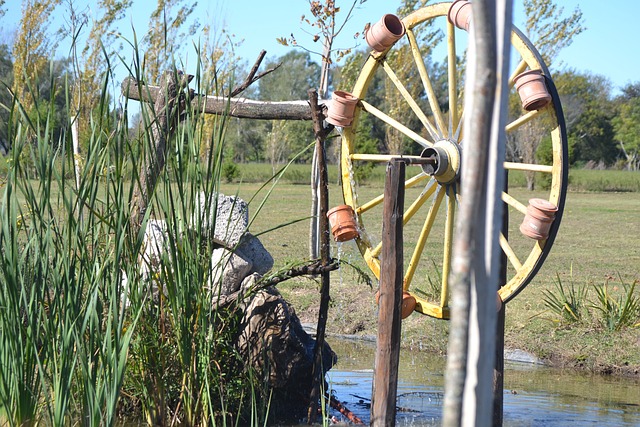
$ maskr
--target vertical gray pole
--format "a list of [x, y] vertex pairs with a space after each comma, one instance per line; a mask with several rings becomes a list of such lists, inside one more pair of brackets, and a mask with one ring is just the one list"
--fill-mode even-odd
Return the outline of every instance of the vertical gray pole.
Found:
[[503, 188], [504, 136], [509, 56], [509, 39], [511, 24], [511, 0], [474, 0], [469, 42], [466, 87], [464, 134], [465, 138], [464, 167], [461, 180], [462, 197], [457, 221], [451, 282], [452, 292], [452, 317], [445, 390], [443, 425], [447, 427], [462, 426], [487, 427], [491, 425], [493, 412], [493, 374], [495, 354], [496, 310], [495, 302], [499, 276], [499, 233], [501, 229], [503, 205], [500, 194]]
[[397, 387], [401, 329], [401, 315], [403, 268], [403, 225], [405, 162], [393, 159], [387, 166], [384, 196], [380, 284], [377, 341], [377, 350], [375, 356], [371, 411], [371, 427], [395, 427]]

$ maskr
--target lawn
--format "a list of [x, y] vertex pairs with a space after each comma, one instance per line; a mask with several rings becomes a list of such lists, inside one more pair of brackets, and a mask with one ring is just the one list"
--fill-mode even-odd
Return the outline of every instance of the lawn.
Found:
[[[595, 289], [605, 284], [613, 298], [621, 295], [625, 287], [640, 279], [640, 223], [637, 216], [640, 211], [640, 197], [634, 192], [576, 192], [570, 186], [562, 223], [557, 239], [543, 267], [526, 289], [507, 305], [506, 342], [507, 347], [527, 350], [558, 365], [581, 367], [600, 372], [637, 373], [640, 363], [639, 317], [635, 318], [634, 325], [613, 332], [604, 326]], [[257, 213], [251, 227], [274, 257], [277, 268], [308, 257], [308, 221], [304, 220], [270, 231], [273, 227], [308, 217], [310, 213], [310, 188], [305, 185], [278, 184], [268, 196], [261, 211]], [[333, 333], [375, 335], [376, 310], [374, 295], [376, 289], [357, 282], [355, 274], [346, 267], [333, 274], [331, 286], [332, 304], [330, 308], [328, 330]], [[433, 319], [415, 313], [403, 322], [403, 342], [405, 346], [440, 353], [446, 352], [447, 322]], [[304, 322], [315, 322], [319, 303], [318, 284], [310, 279], [284, 282], [279, 287]], [[545, 290], [557, 295], [559, 281], [566, 287], [573, 283], [577, 290], [586, 287], [587, 297], [579, 304], [582, 315], [580, 322], [567, 322], [544, 304]], [[248, 200], [255, 196], [250, 208], [253, 216], [266, 194], [264, 190], [256, 195], [259, 184], [226, 184], [222, 190], [228, 194], [236, 193]], [[364, 268], [364, 263], [354, 243], [348, 242], [332, 248], [333, 255]], [[341, 192], [333, 179], [330, 188], [330, 207], [341, 203]], [[511, 193], [521, 200], [537, 195], [516, 187]], [[375, 188], [365, 189], [368, 198], [378, 192]], [[640, 177], [635, 175], [628, 185], [635, 186]], [[640, 299], [640, 292], [636, 287], [633, 296]], [[404, 233], [415, 233], [408, 225]]]

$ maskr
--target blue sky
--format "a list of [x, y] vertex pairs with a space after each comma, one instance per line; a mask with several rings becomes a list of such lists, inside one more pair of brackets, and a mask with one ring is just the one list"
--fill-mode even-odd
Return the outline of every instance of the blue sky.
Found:
[[[637, 31], [638, 27], [637, 18], [640, 14], [640, 2], [629, 0], [612, 0], [607, 2], [594, 0], [555, 0], [568, 12], [579, 6], [582, 11], [587, 30], [575, 38], [573, 44], [562, 51], [554, 65], [556, 69], [566, 67], [605, 76], [611, 80], [615, 93], [620, 87], [632, 82], [640, 81], [640, 49], [631, 47], [631, 43], [638, 38]], [[309, 46], [313, 46], [300, 21], [301, 15], [308, 14], [308, 0], [282, 0], [276, 1], [254, 0], [216, 0], [201, 1], [196, 12], [199, 21], [212, 23], [215, 28], [225, 28], [240, 40], [244, 40], [237, 52], [251, 65], [261, 49], [267, 50], [268, 57], [280, 56], [290, 49], [277, 44], [276, 38], [294, 33], [299, 42]], [[395, 0], [368, 0], [356, 10], [352, 19], [338, 41], [339, 46], [354, 47], [353, 33], [361, 30], [365, 23], [377, 21], [383, 13], [394, 13], [400, 2]], [[130, 36], [130, 29], [133, 24], [139, 34], [146, 28], [152, 0], [135, 0], [128, 17], [121, 24], [125, 36]], [[6, 24], [20, 19], [20, 9], [15, 7], [7, 11], [2, 30], [5, 34], [11, 30]], [[515, 15], [514, 23], [520, 27], [523, 23], [521, 0], [514, 2]], [[58, 55], [68, 53], [68, 45], [62, 43]], [[337, 0], [344, 8], [351, 4], [349, 0]], [[57, 13], [55, 22], [61, 22], [64, 17]], [[86, 1], [75, 1], [81, 5]], [[619, 11], [621, 6], [625, 7], [624, 11]], [[13, 0], [9, 4], [19, 1]], [[193, 56], [192, 49], [189, 56]]]

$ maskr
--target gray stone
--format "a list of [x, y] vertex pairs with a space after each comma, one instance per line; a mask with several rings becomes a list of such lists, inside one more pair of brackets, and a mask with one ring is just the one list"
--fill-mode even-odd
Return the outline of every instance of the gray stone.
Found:
[[168, 244], [168, 232], [165, 220], [158, 220], [150, 219], [147, 223], [143, 239], [142, 251], [139, 257], [141, 278], [145, 281], [151, 281], [152, 291], [152, 295], [157, 296], [158, 285], [155, 272], [159, 272], [162, 253], [165, 252]]
[[211, 258], [211, 273], [207, 285], [212, 291], [214, 295], [228, 295], [240, 289], [240, 286], [244, 279], [249, 275], [252, 268], [252, 263], [238, 254], [224, 248], [218, 248], [213, 251]]
[[243, 238], [237, 250], [242, 257], [250, 261], [253, 265], [251, 272], [263, 275], [270, 271], [274, 264], [273, 257], [264, 247], [258, 238], [247, 232]]
[[214, 194], [207, 198], [203, 192], [198, 197], [196, 208], [191, 221], [191, 230], [197, 230], [198, 221], [202, 221], [201, 226], [201, 232], [205, 232], [209, 234], [213, 240], [229, 248], [234, 248], [240, 241], [247, 230], [248, 224], [248, 204], [243, 200], [234, 196], [229, 196], [219, 193], [216, 202]]

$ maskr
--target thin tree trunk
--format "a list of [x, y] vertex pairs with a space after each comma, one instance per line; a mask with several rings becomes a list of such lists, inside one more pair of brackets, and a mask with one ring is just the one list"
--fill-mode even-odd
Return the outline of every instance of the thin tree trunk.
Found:
[[148, 207], [150, 196], [165, 165], [168, 143], [174, 130], [174, 124], [177, 118], [177, 100], [178, 88], [177, 73], [167, 71], [161, 78], [161, 84], [156, 96], [151, 126], [152, 130], [151, 152], [145, 155], [143, 167], [136, 180], [132, 202], [132, 212], [130, 222], [132, 237], [137, 235], [143, 223]]
[[466, 88], [464, 133], [465, 137], [465, 166], [461, 185], [464, 196], [461, 200], [457, 222], [451, 283], [452, 313], [446, 375], [443, 426], [448, 427], [468, 426], [489, 427], [492, 419], [492, 389], [495, 348], [496, 315], [495, 304], [499, 272], [499, 250], [498, 238], [501, 227], [503, 205], [500, 199], [504, 176], [503, 171], [505, 137], [504, 133], [509, 57], [509, 40], [511, 17], [511, 0], [474, 0], [473, 5], [473, 22], [470, 31]]

